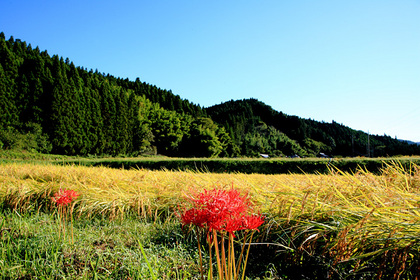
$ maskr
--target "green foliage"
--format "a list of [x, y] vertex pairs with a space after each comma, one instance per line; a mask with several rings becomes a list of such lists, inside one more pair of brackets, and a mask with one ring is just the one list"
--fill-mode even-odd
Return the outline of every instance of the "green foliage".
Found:
[[151, 129], [154, 136], [154, 143], [157, 148], [158, 153], [165, 154], [173, 154], [176, 150], [183, 137], [183, 133], [180, 119], [176, 112], [163, 109], [157, 104], [153, 104], [155, 105], [150, 112], [149, 116], [151, 120]]
[[294, 140], [290, 139], [287, 135], [279, 131], [272, 126], [268, 126], [264, 123], [260, 122], [258, 126], [255, 126], [253, 131], [248, 132], [245, 134], [245, 138], [242, 144], [242, 149], [247, 156], [259, 156], [260, 153], [267, 154], [275, 157], [289, 155], [296, 155], [303, 156], [307, 155], [306, 151]]
[[[184, 156], [207, 157], [216, 157], [223, 152], [222, 151], [226, 149], [224, 146], [224, 136], [223, 131], [219, 130], [218, 126], [214, 124], [212, 120], [208, 118], [197, 118], [191, 122], [189, 132], [186, 138], [183, 142], [183, 149], [182, 153]], [[229, 139], [225, 140], [229, 142]]]
[[36, 152], [45, 153], [49, 153], [51, 150], [51, 145], [48, 140], [48, 137], [43, 133], [40, 125], [35, 123], [27, 123], [20, 131], [12, 127], [6, 127], [0, 130], [0, 148], [8, 150], [22, 150]]
[[328, 154], [332, 152], [332, 147], [328, 146], [328, 145], [323, 143], [323, 142], [318, 141], [308, 138], [307, 138], [303, 141], [302, 145], [309, 154], [311, 156], [316, 156], [323, 152]]

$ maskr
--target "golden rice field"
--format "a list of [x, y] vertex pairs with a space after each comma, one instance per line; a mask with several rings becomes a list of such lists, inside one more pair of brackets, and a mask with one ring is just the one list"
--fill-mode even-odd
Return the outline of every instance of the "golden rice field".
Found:
[[330, 174], [291, 174], [271, 175], [249, 174], [216, 174], [185, 171], [185, 172], [113, 169], [102, 167], [65, 166], [32, 164], [4, 164], [0, 166], [0, 203], [18, 211], [51, 211], [52, 206], [51, 196], [60, 188], [72, 189], [80, 193], [80, 197], [71, 205], [76, 219], [99, 215], [115, 219], [123, 219], [128, 215], [151, 221], [158, 219], [176, 219], [176, 214], [185, 197], [201, 190], [217, 187], [227, 189], [233, 187], [248, 193], [255, 203], [267, 217], [266, 223], [263, 225], [257, 241], [277, 248], [276, 253], [284, 255], [283, 261], [298, 262], [308, 257], [320, 256], [329, 261], [333, 271], [335, 266], [350, 264], [353, 271], [362, 270], [372, 261], [376, 266], [377, 275], [381, 276], [382, 271], [391, 270], [393, 278], [397, 279], [402, 275], [414, 275], [420, 271], [419, 255], [420, 227], [420, 167], [414, 164], [409, 168], [404, 168], [397, 162], [385, 166], [380, 176], [361, 170], [351, 174], [332, 169]]

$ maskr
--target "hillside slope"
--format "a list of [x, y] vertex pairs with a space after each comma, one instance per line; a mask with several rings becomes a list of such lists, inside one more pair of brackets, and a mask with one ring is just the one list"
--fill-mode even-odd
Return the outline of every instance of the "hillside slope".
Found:
[[301, 156], [313, 156], [322, 154], [346, 156], [383, 156], [420, 154], [419, 146], [385, 136], [369, 135], [364, 132], [352, 129], [336, 122], [328, 123], [305, 119], [295, 116], [290, 116], [275, 110], [270, 106], [255, 99], [243, 99], [245, 100], [230, 101], [206, 108], [207, 114], [216, 122], [224, 126], [234, 141], [241, 149], [244, 154], [251, 156], [260, 153], [267, 153], [272, 155]]
[[0, 149], [23, 149], [49, 153], [72, 155], [136, 155], [145, 153], [160, 154], [175, 156], [228, 156], [227, 152], [231, 141], [226, 132], [207, 118], [201, 107], [179, 97], [171, 92], [143, 82], [138, 79], [134, 82], [75, 66], [72, 62], [57, 55], [50, 56], [46, 51], [42, 51], [21, 40], [5, 39], [4, 33], [0, 33]]

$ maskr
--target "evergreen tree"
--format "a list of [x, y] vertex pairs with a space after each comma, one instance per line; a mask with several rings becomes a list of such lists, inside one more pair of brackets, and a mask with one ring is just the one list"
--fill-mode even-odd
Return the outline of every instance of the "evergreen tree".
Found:
[[127, 95], [124, 91], [119, 88], [117, 92], [116, 91], [115, 102], [116, 108], [114, 134], [115, 138], [114, 142], [116, 143], [116, 150], [121, 154], [126, 154], [130, 149], [131, 144], [129, 144], [129, 141], [132, 140], [129, 123], [129, 115], [128, 100]]
[[104, 153], [112, 155], [118, 154], [116, 147], [117, 143], [114, 142], [115, 137], [114, 134], [115, 130], [116, 114], [116, 109], [115, 100], [112, 95], [111, 88], [108, 81], [104, 80], [101, 85], [100, 91], [101, 101], [101, 109], [103, 121], [103, 133], [104, 139], [100, 139], [104, 142], [101, 144], [104, 148]]
[[15, 105], [14, 100], [10, 93], [7, 89], [7, 78], [4, 72], [2, 65], [0, 63], [0, 130], [6, 129], [8, 127], [15, 127], [18, 123], [18, 111]]

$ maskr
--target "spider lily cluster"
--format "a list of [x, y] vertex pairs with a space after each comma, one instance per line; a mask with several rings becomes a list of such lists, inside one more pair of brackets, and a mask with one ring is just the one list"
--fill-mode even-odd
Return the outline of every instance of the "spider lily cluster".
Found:
[[65, 224], [69, 215], [71, 218], [71, 240], [73, 243], [73, 230], [72, 221], [73, 223], [72, 216], [72, 211], [68, 209], [67, 205], [70, 203], [79, 196], [79, 194], [73, 190], [65, 189], [58, 189], [60, 190], [56, 192], [52, 198], [52, 201], [55, 202], [58, 208], [58, 215], [60, 223], [60, 232], [63, 231], [63, 235], [64, 237], [66, 233], [65, 228]]
[[[195, 197], [188, 197], [192, 207], [184, 210], [180, 216], [181, 222], [183, 226], [190, 225], [196, 226], [200, 261], [201, 278], [204, 279], [202, 257], [200, 241], [200, 232], [205, 231], [207, 238], [207, 242], [209, 247], [210, 261], [211, 263], [212, 259], [211, 255], [213, 245], [215, 252], [219, 279], [238, 279], [242, 271], [242, 279], [244, 279], [246, 265], [249, 253], [250, 244], [254, 233], [264, 222], [264, 217], [260, 214], [254, 214], [251, 201], [247, 195], [241, 195], [240, 192], [232, 188], [228, 190], [212, 189], [214, 190], [206, 190]], [[235, 260], [234, 245], [235, 232], [244, 230], [245, 232], [239, 257]], [[212, 279], [213, 275], [212, 266], [210, 263], [209, 267], [208, 277]], [[248, 247], [245, 255], [245, 249], [248, 240]], [[248, 232], [252, 233], [248, 239]], [[227, 243], [227, 251], [224, 244]]]
[[79, 194], [73, 190], [63, 189], [59, 189], [59, 191], [55, 193], [52, 199], [58, 206], [64, 206], [71, 202], [79, 196]]

